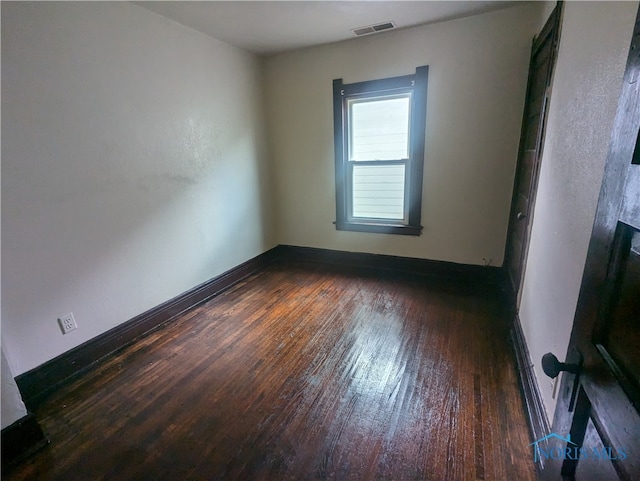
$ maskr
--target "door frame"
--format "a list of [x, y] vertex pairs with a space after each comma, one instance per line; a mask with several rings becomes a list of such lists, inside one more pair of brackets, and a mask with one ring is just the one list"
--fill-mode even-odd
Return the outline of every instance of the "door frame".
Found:
[[[510, 218], [503, 267], [505, 273], [506, 297], [509, 315], [512, 319], [511, 340], [513, 346], [519, 379], [532, 440], [539, 439], [549, 433], [549, 422], [533, 369], [534, 369], [522, 329], [518, 314], [520, 298], [519, 291], [526, 268], [526, 257], [528, 250], [530, 234], [538, 182], [538, 176], [544, 141], [553, 74], [557, 56], [563, 16], [563, 1], [558, 1], [542, 29], [532, 42], [529, 70], [519, 149], [510, 210]], [[534, 173], [534, 191], [530, 193], [529, 209], [523, 247], [519, 253], [522, 263], [517, 286], [513, 283], [508, 271], [509, 251], [515, 228], [517, 203], [519, 171], [523, 166], [523, 155], [525, 148], [526, 120], [529, 113], [528, 104], [531, 88], [533, 61], [541, 40], [550, 33], [554, 35], [550, 56], [553, 56], [546, 83], [543, 108], [541, 112], [538, 127], [536, 161], [538, 167]], [[535, 465], [539, 473], [544, 467], [541, 458]]]

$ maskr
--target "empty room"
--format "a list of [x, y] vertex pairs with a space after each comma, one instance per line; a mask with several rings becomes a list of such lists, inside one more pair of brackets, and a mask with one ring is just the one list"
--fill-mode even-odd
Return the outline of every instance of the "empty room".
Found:
[[640, 480], [640, 108], [639, 1], [383, 1], [9, 2], [1, 2], [1, 204], [2, 478], [10, 480], [443, 480]]

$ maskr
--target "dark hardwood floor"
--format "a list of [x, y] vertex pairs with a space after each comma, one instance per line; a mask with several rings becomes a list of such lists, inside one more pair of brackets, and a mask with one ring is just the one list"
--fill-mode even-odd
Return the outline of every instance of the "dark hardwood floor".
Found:
[[6, 480], [164, 480], [171, 481], [323, 479], [347, 480], [477, 480], [526, 481], [535, 479], [530, 441], [508, 336], [508, 325], [499, 294], [492, 289], [444, 284], [423, 277], [323, 266], [318, 264], [277, 262], [123, 350], [51, 396], [35, 413], [51, 440], [50, 446], [12, 471]]

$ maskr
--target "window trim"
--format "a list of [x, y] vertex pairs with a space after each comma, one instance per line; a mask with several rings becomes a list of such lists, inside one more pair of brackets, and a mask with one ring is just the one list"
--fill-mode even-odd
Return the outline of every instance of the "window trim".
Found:
[[[341, 79], [333, 80], [334, 138], [336, 194], [336, 230], [420, 236], [423, 228], [421, 222], [422, 192], [426, 127], [426, 113], [428, 74], [428, 66], [416, 67], [416, 74], [348, 84], [344, 84]], [[409, 158], [406, 163], [405, 176], [405, 198], [408, 205], [407, 223], [394, 220], [387, 221], [374, 219], [352, 218], [351, 200], [351, 171], [353, 162], [349, 161], [349, 127], [347, 119], [349, 98], [391, 95], [411, 91], [411, 118], [409, 130]]]

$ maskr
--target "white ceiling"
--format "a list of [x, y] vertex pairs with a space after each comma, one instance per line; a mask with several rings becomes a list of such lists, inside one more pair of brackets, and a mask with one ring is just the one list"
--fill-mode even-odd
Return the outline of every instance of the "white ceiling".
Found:
[[262, 1], [142, 1], [133, 3], [218, 39], [255, 53], [267, 55], [295, 49], [355, 38], [350, 29], [391, 21], [399, 28], [444, 21], [483, 13], [509, 7], [522, 2], [504, 1], [420, 1], [386, 0], [351, 1]]

